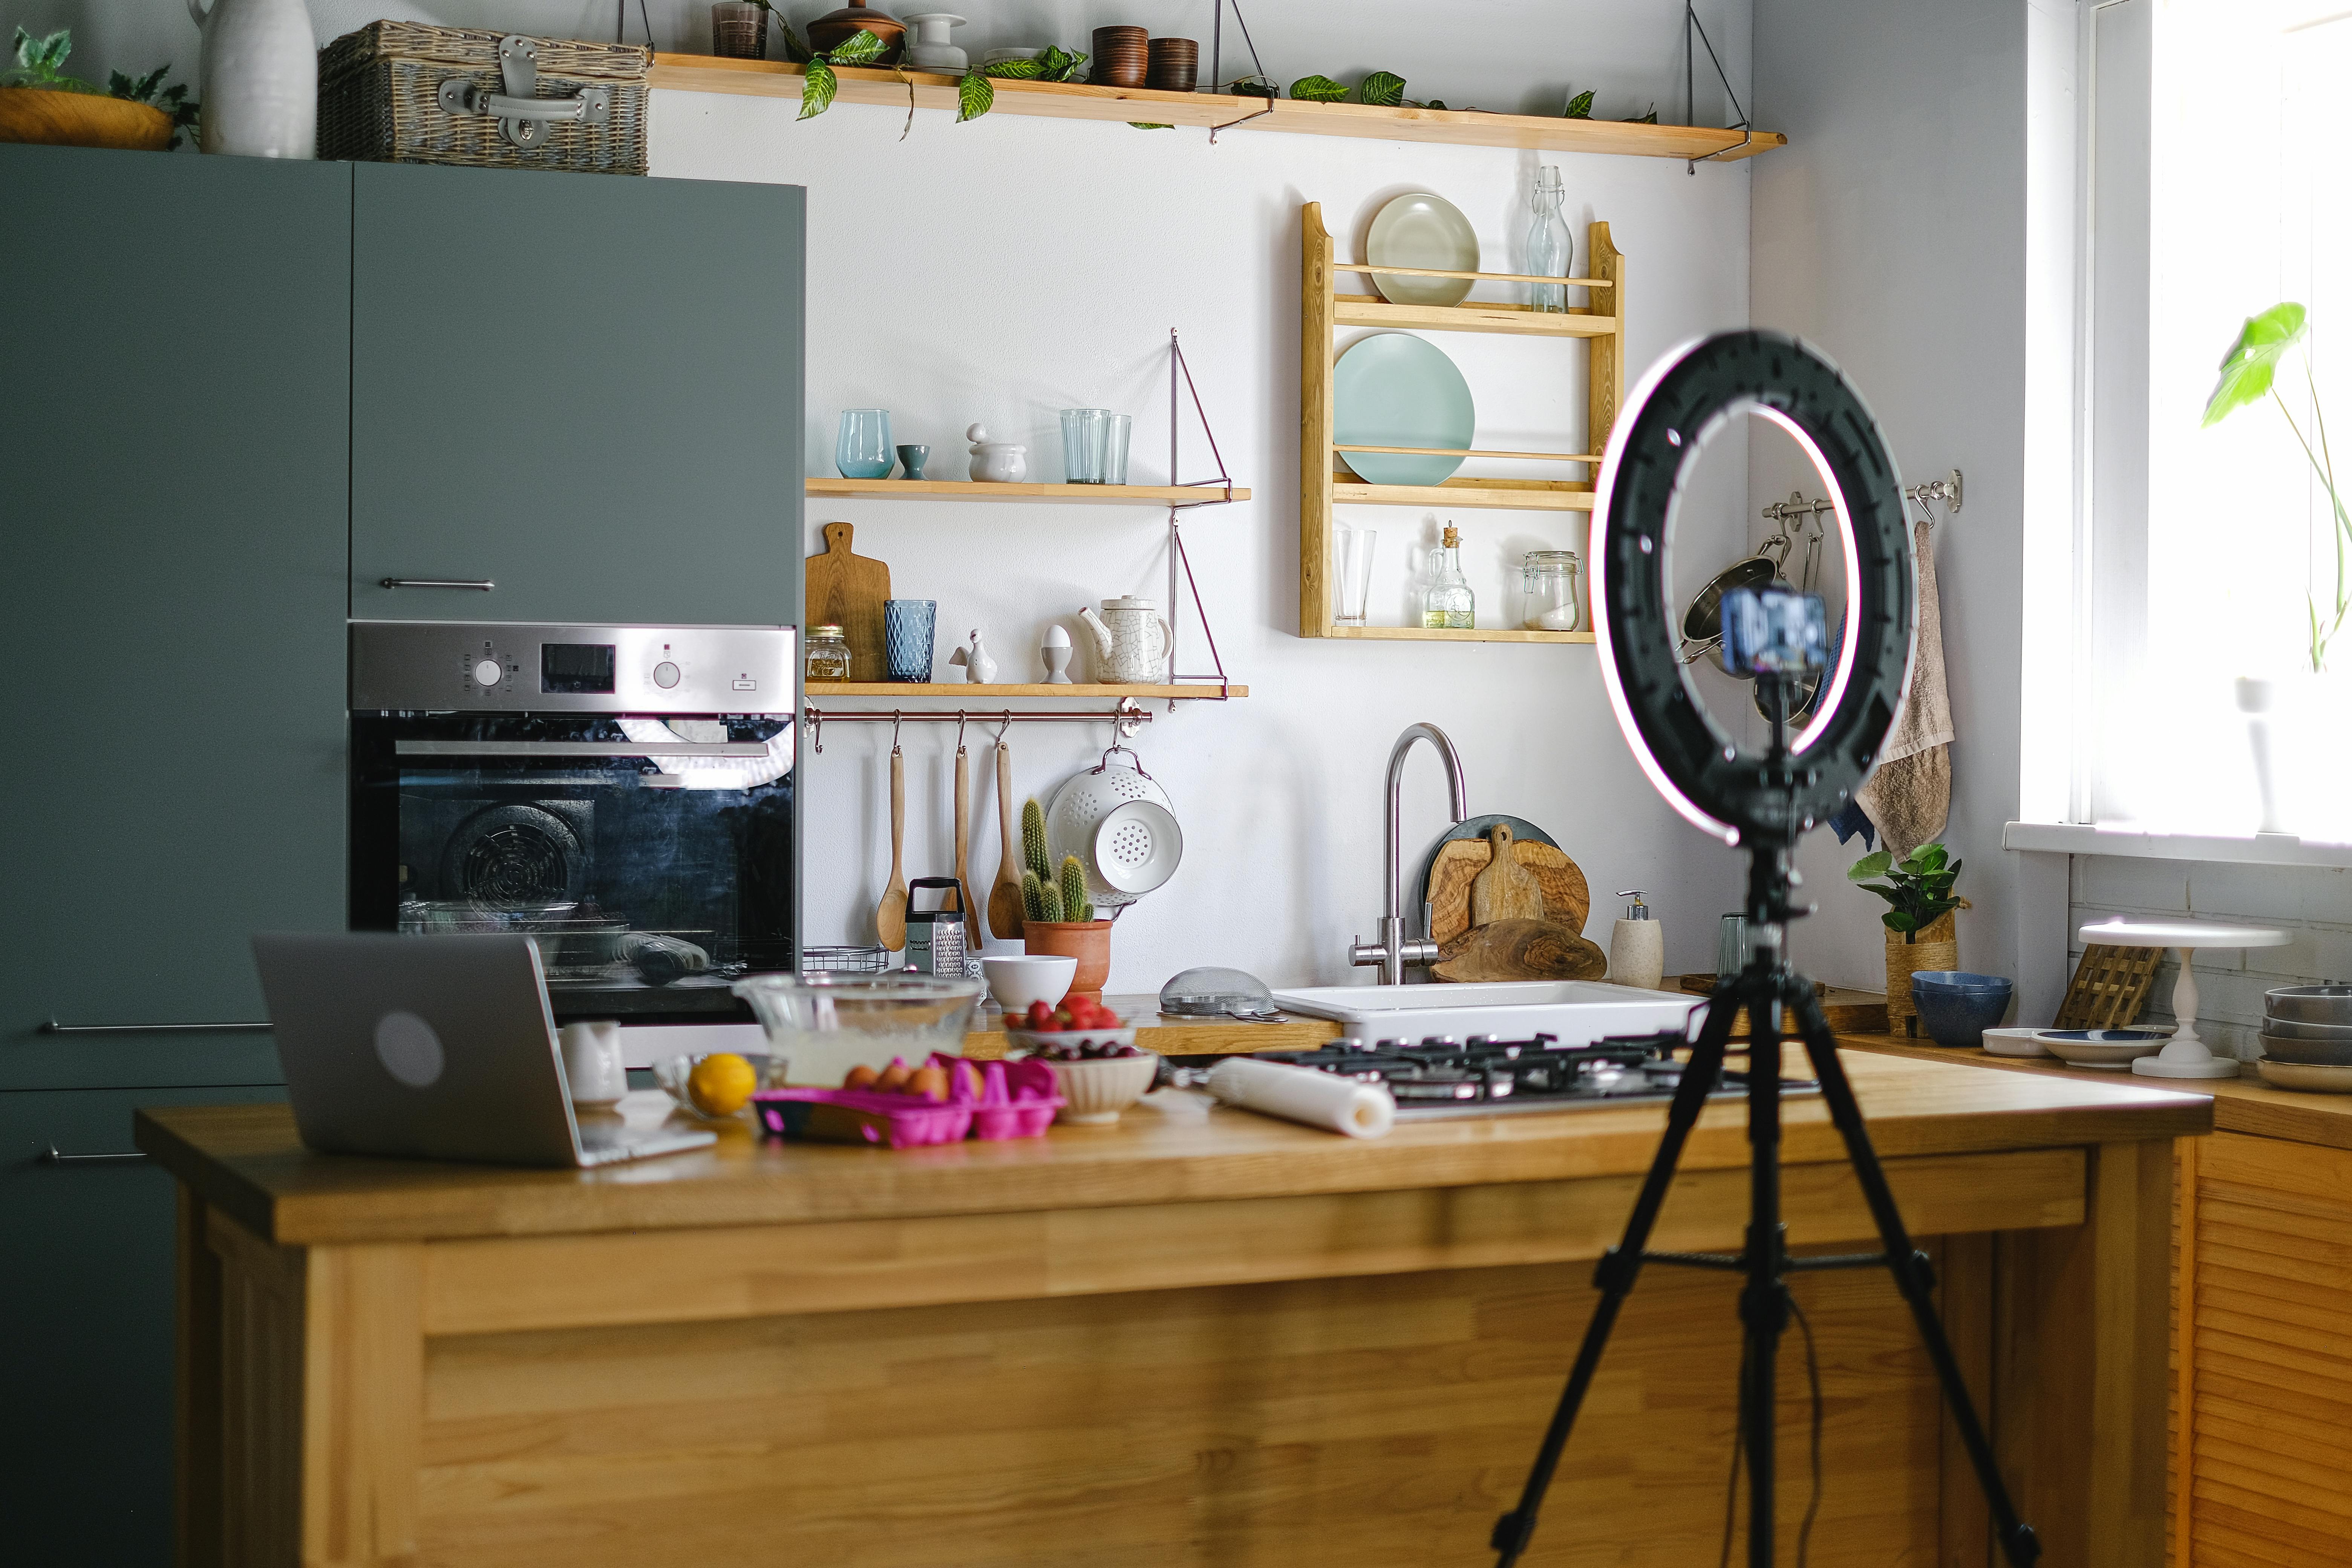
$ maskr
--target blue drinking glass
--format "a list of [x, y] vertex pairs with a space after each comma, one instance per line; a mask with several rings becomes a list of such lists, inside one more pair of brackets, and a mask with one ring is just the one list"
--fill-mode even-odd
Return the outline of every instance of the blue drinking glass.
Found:
[[889, 411], [884, 408], [844, 410], [836, 447], [836, 466], [842, 477], [851, 479], [880, 479], [888, 475], [894, 465]]
[[925, 683], [931, 679], [936, 619], [936, 600], [896, 598], [887, 601], [885, 608], [885, 636], [886, 678], [892, 681]]

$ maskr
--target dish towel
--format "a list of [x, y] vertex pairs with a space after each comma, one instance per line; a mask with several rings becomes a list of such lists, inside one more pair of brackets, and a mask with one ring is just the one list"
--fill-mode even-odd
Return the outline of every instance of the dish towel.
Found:
[[1887, 849], [1899, 859], [1937, 837], [1946, 826], [1950, 800], [1951, 771], [1948, 749], [1954, 736], [1946, 677], [1931, 523], [1922, 520], [1914, 525], [1914, 550], [1918, 606], [1916, 650], [1904, 707], [1882, 750], [1877, 768], [1857, 791], [1854, 799], [1877, 826]]

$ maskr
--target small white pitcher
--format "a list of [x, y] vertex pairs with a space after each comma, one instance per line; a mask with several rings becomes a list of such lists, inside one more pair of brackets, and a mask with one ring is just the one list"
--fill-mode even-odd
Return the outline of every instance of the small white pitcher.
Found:
[[1156, 601], [1140, 597], [1120, 597], [1102, 601], [1100, 616], [1091, 609], [1082, 609], [1078, 615], [1096, 637], [1104, 679], [1110, 684], [1154, 684], [1160, 681], [1172, 637], [1167, 622], [1159, 614]]

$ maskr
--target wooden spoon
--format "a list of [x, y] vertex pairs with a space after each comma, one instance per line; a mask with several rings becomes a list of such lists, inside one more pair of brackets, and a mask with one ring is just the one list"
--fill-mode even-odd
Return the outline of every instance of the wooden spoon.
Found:
[[1003, 854], [999, 870], [987, 907], [988, 927], [1001, 940], [1022, 940], [1024, 911], [1020, 878], [1023, 857], [1013, 805], [1009, 743], [1001, 740], [996, 750], [996, 791], [999, 802]]
[[908, 885], [903, 871], [902, 858], [905, 816], [905, 792], [903, 752], [895, 744], [890, 754], [890, 795], [892, 864], [890, 878], [879, 905], [876, 919], [878, 939], [886, 949], [896, 952], [905, 948], [907, 930]]
[[972, 900], [966, 874], [968, 861], [971, 802], [968, 751], [960, 742], [954, 757], [954, 873], [958, 886], [959, 901], [964, 912], [968, 951], [977, 952], [982, 946], [979, 911]]

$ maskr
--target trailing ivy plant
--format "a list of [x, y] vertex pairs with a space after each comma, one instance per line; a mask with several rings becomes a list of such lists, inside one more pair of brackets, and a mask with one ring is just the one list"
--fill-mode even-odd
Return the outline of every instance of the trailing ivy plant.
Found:
[[1392, 107], [1400, 106], [1405, 101], [1403, 92], [1406, 83], [1404, 79], [1391, 72], [1381, 70], [1370, 73], [1360, 83], [1357, 90], [1359, 101], [1368, 105]]
[[1064, 50], [1058, 46], [1051, 46], [1034, 58], [1009, 59], [970, 68], [959, 83], [959, 123], [988, 113], [993, 105], [994, 92], [991, 79], [1070, 82], [1088, 57], [1084, 53]]
[[1948, 859], [1946, 848], [1939, 842], [1917, 846], [1900, 863], [1885, 849], [1863, 857], [1849, 868], [1848, 879], [1887, 901], [1891, 909], [1881, 919], [1886, 929], [1900, 933], [1907, 944], [1920, 931], [1950, 910], [1964, 907], [1966, 902], [1951, 892], [1962, 862]]
[[0, 85], [116, 98], [153, 107], [168, 116], [173, 132], [165, 150], [176, 149], [198, 120], [198, 104], [189, 100], [186, 84], [163, 85], [172, 68], [169, 62], [135, 79], [120, 70], [111, 71], [105, 89], [63, 72], [73, 46], [69, 27], [37, 38], [19, 25], [13, 35], [16, 66], [0, 73]]

